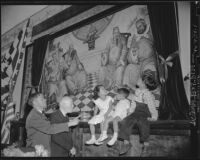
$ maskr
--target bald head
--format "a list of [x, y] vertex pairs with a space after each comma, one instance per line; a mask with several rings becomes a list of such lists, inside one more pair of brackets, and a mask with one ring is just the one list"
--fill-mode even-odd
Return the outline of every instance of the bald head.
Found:
[[60, 108], [63, 112], [67, 113], [71, 113], [73, 109], [73, 102], [72, 98], [66, 96], [62, 98], [59, 103]]

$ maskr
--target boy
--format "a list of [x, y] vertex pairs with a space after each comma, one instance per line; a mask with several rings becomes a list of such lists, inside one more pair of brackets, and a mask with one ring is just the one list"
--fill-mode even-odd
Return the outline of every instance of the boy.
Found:
[[131, 106], [134, 108], [134, 112], [132, 113], [122, 121], [118, 139], [119, 139], [119, 143], [123, 141], [124, 142], [120, 151], [120, 154], [124, 154], [128, 152], [128, 151], [131, 147], [130, 138], [131, 132], [132, 134], [132, 129], [135, 124], [138, 126], [140, 134], [140, 142], [143, 143], [143, 149], [147, 146], [149, 145], [148, 140], [150, 130], [149, 121], [147, 120], [153, 121], [157, 120], [158, 116], [158, 112], [156, 109], [155, 98], [151, 92], [149, 92], [157, 88], [157, 84], [153, 78], [149, 77], [142, 76], [142, 77], [143, 78], [138, 80], [137, 85], [139, 88], [135, 90], [135, 95], [132, 101], [132, 102]]

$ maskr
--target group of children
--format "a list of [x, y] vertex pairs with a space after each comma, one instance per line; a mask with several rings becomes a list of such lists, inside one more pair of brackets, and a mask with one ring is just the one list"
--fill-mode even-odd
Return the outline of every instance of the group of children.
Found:
[[[102, 85], [99, 85], [94, 88], [94, 95], [93, 97], [95, 105], [94, 115], [88, 122], [90, 126], [91, 138], [85, 143], [88, 145], [101, 145], [108, 137], [107, 133], [109, 122], [113, 122], [113, 127], [114, 133], [111, 139], [107, 144], [109, 146], [113, 146], [116, 142], [118, 140], [127, 146], [119, 153], [122, 154], [128, 151], [131, 146], [130, 139], [129, 139], [132, 132], [132, 129], [135, 123], [138, 127], [140, 135], [140, 142], [144, 145], [148, 145], [148, 140], [150, 128], [149, 121], [157, 120], [158, 116], [158, 111], [157, 113], [156, 107], [155, 98], [151, 92], [153, 90], [157, 88], [157, 85], [155, 81], [149, 81], [143, 77], [137, 81], [137, 88], [134, 95], [129, 99], [127, 99], [129, 95], [129, 90], [125, 88], [118, 88], [117, 95], [113, 98], [107, 95], [108, 93]], [[95, 125], [100, 124], [101, 132], [100, 137], [96, 140], [95, 131]], [[118, 123], [121, 122], [120, 128], [118, 128]]]

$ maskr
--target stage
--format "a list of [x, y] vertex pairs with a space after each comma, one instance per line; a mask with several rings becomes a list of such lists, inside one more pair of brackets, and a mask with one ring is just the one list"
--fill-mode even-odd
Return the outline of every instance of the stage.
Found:
[[[128, 153], [122, 156], [129, 157], [161, 157], [180, 158], [180, 157], [184, 158], [191, 157], [195, 155], [196, 141], [195, 140], [195, 129], [193, 124], [191, 121], [181, 120], [159, 120], [154, 122], [150, 122], [150, 127], [151, 126], [149, 142], [150, 144], [146, 152], [142, 154], [142, 146], [139, 142], [138, 130], [135, 126], [133, 129], [132, 134], [130, 138], [131, 139], [132, 147]], [[108, 132], [109, 137], [102, 146], [97, 146], [91, 145], [89, 146], [85, 145], [85, 141], [87, 141], [90, 137], [90, 133], [89, 126], [87, 122], [80, 122], [78, 126], [72, 128], [74, 144], [77, 150], [77, 157], [117, 157], [119, 156], [117, 148], [117, 144], [112, 147], [107, 147], [106, 143], [110, 138], [113, 132], [112, 129], [112, 124], [110, 124]], [[24, 126], [23, 122], [16, 121], [12, 121], [11, 130], [11, 143], [18, 141], [21, 146], [25, 146], [25, 141], [26, 135]], [[100, 129], [98, 124], [96, 127], [96, 135], [98, 139], [100, 133]], [[23, 136], [20, 136], [20, 132], [21, 132]]]

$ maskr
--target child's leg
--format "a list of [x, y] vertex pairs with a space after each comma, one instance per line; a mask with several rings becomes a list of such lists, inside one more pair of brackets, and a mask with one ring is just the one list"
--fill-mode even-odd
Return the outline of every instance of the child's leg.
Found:
[[100, 129], [101, 133], [98, 139], [97, 140], [97, 141], [101, 141], [102, 137], [104, 132], [103, 131], [105, 121], [104, 123], [104, 121], [100, 123]]
[[102, 135], [104, 125], [104, 121], [100, 123], [100, 127], [101, 133]]
[[117, 116], [117, 118], [116, 116], [113, 120], [113, 124], [114, 132], [112, 139], [108, 142], [108, 146], [109, 144], [111, 146], [112, 144], [113, 146], [116, 141], [117, 141], [118, 135], [118, 122], [121, 121], [121, 118]]
[[86, 144], [90, 145], [88, 144], [94, 144], [96, 142], [95, 131], [95, 126], [92, 124], [90, 124], [91, 137], [87, 142], [86, 140]]
[[140, 134], [140, 141], [141, 143], [145, 143], [149, 141], [148, 140], [150, 133], [150, 126], [149, 121], [145, 118], [140, 118], [138, 122], [138, 126]]
[[92, 137], [93, 136], [95, 136], [95, 126], [92, 124], [90, 124], [90, 129]]
[[113, 117], [109, 116], [111, 117], [109, 117], [106, 119], [105, 120], [103, 124], [103, 131], [107, 131], [108, 129], [109, 122], [113, 121]]
[[102, 136], [97, 140], [100, 141], [105, 141], [103, 140], [107, 139], [108, 135], [107, 137], [107, 133], [109, 122], [113, 120], [113, 117], [107, 117], [109, 118], [105, 119], [104, 123], [103, 121], [101, 126], [103, 127], [102, 128]]
[[118, 122], [123, 120], [121, 118], [117, 116], [117, 117], [114, 118], [113, 123], [114, 133], [118, 133]]
[[130, 115], [121, 121], [121, 125], [119, 129], [118, 135], [118, 139], [123, 141], [126, 140], [126, 142], [130, 140], [130, 134], [131, 136], [133, 126], [136, 124], [137, 120], [133, 114]]

